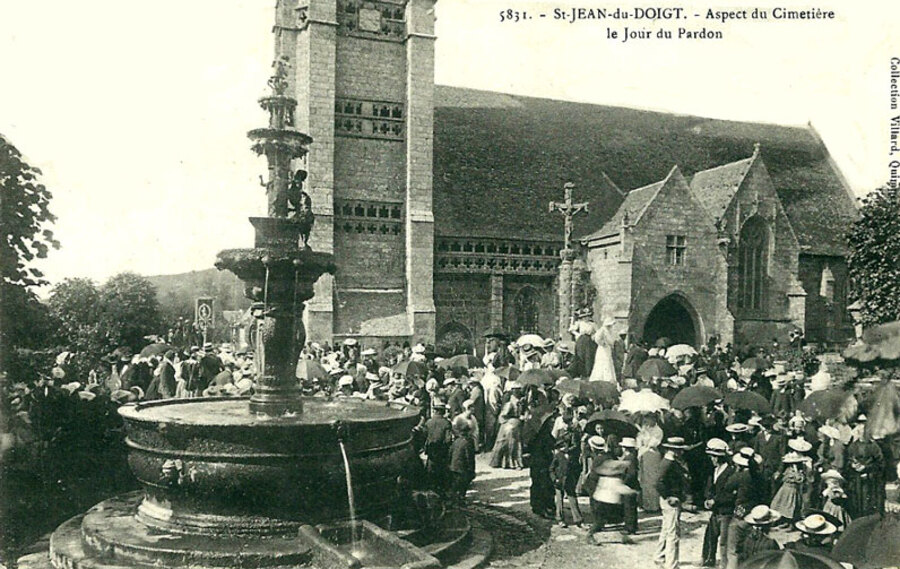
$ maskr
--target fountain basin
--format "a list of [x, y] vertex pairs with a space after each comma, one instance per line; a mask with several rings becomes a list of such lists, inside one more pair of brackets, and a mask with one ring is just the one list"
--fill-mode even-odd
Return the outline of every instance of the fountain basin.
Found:
[[125, 421], [130, 466], [143, 488], [143, 498], [137, 512], [138, 519], [149, 526], [183, 533], [223, 533], [282, 534], [295, 531], [301, 523], [320, 524], [349, 518], [345, 474], [339, 441], [344, 441], [352, 474], [357, 516], [376, 520], [390, 513], [397, 478], [414, 455], [411, 443], [412, 428], [418, 423], [419, 411], [415, 407], [354, 399], [303, 398], [303, 413], [273, 417], [249, 412], [246, 398], [204, 398], [162, 401], [121, 407], [119, 411]]

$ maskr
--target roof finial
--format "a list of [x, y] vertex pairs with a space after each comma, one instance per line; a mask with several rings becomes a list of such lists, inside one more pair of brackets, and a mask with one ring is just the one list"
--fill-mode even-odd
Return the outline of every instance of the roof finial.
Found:
[[759, 156], [760, 150], [760, 146], [761, 146], [759, 142], [754, 143], [754, 149], [753, 156], [754, 158]]

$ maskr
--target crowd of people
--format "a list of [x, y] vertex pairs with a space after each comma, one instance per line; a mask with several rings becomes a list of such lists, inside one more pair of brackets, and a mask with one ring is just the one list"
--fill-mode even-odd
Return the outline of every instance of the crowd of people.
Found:
[[[350, 337], [337, 345], [310, 343], [303, 348], [297, 367], [298, 384], [304, 396], [394, 401], [419, 407], [421, 419], [412, 436], [422, 475], [410, 474], [406, 482], [420, 492], [429, 492], [446, 505], [461, 505], [475, 477], [475, 454], [486, 452], [491, 468], [529, 469], [531, 511], [564, 526], [583, 528], [587, 542], [596, 543], [595, 534], [610, 525], [617, 528], [626, 544], [638, 530], [638, 511], [658, 513], [662, 519], [656, 561], [667, 568], [678, 567], [681, 511], [710, 511], [703, 544], [703, 565], [733, 568], [757, 552], [782, 547], [825, 553], [851, 520], [885, 510], [885, 483], [896, 478], [897, 453], [894, 447], [898, 428], [881, 425], [874, 441], [862, 407], [848, 391], [847, 401], [826, 412], [803, 405], [812, 392], [839, 388], [819, 360], [805, 351], [801, 334], [792, 334], [790, 346], [761, 348], [742, 354], [713, 340], [698, 350], [660, 338], [651, 346], [637, 342], [627, 345], [610, 318], [598, 326], [586, 318], [572, 325], [574, 340], [557, 342], [528, 333], [513, 341], [499, 330], [487, 334], [484, 358], [465, 353], [442, 359], [430, 344], [385, 345], [375, 350]], [[180, 348], [161, 343], [136, 355], [118, 349], [82, 382], [67, 376], [65, 354], [59, 355], [51, 377], [25, 390], [16, 401], [22, 406], [53, 393], [86, 404], [98, 398], [113, 405], [142, 400], [212, 396], [240, 396], [252, 392], [256, 368], [253, 351], [208, 343]], [[786, 523], [800, 536], [794, 543], [779, 544], [768, 535], [769, 528]], [[589, 511], [583, 511], [578, 498], [587, 498]]]

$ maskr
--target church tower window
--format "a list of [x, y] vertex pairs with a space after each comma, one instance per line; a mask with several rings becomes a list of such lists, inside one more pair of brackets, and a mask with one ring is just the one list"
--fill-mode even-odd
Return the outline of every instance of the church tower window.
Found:
[[754, 217], [745, 222], [740, 234], [739, 255], [739, 292], [738, 303], [740, 308], [752, 310], [761, 310], [765, 303], [769, 256], [768, 251], [769, 243], [768, 228], [763, 220], [758, 217]]

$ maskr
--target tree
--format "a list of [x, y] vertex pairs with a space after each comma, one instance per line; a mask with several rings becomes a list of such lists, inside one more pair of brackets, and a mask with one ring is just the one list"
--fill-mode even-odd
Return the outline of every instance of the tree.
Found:
[[160, 332], [161, 321], [156, 288], [148, 279], [134, 273], [126, 272], [112, 277], [99, 289], [101, 308], [100, 323], [109, 345], [115, 347], [126, 346], [138, 352], [146, 343], [145, 336]]
[[19, 151], [0, 135], [0, 213], [4, 234], [3, 246], [0, 250], [0, 271], [4, 283], [28, 287], [47, 284], [41, 272], [29, 264], [36, 258], [46, 258], [50, 248], [59, 248], [59, 242], [55, 240], [53, 233], [47, 226], [55, 220], [49, 209], [49, 203], [52, 195], [43, 184], [38, 182], [41, 171], [24, 161]]
[[900, 265], [896, 264], [900, 255], [900, 188], [886, 186], [873, 191], [863, 199], [859, 218], [853, 225], [848, 236], [850, 251], [848, 262], [851, 301], [860, 302], [862, 323], [868, 326], [900, 319]]

